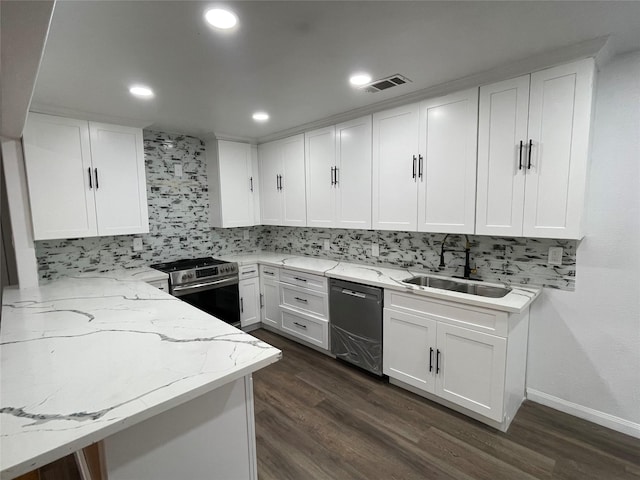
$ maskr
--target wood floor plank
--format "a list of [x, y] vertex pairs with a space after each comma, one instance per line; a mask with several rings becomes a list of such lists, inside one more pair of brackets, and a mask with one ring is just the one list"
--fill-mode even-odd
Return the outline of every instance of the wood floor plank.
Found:
[[367, 479], [551, 479], [568, 479], [637, 480], [640, 469], [640, 440], [620, 434], [537, 404], [526, 401], [506, 434], [428, 400], [380, 380], [313, 350], [262, 329], [252, 334], [284, 351], [282, 360], [254, 374], [257, 417], [259, 480], [294, 479], [306, 480], [332, 478], [336, 480]]

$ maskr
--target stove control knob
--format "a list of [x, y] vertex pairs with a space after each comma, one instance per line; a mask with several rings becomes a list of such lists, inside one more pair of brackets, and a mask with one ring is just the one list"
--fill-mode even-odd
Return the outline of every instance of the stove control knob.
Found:
[[194, 274], [192, 273], [187, 273], [183, 275], [183, 279], [186, 280], [190, 280], [194, 278]]

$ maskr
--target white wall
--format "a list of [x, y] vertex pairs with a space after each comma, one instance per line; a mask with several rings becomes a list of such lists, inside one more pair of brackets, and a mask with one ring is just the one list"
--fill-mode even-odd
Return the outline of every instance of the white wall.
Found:
[[597, 84], [588, 200], [587, 235], [578, 247], [576, 292], [545, 290], [543, 296], [532, 306], [530, 331], [527, 388], [529, 398], [640, 438], [640, 51], [616, 58], [600, 72]]

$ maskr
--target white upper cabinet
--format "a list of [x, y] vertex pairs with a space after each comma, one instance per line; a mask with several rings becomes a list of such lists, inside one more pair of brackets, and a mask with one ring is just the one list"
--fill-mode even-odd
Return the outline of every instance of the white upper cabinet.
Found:
[[372, 202], [373, 228], [381, 230], [417, 230], [418, 147], [419, 143], [419, 104], [415, 103], [373, 114], [373, 158], [372, 181], [373, 189]]
[[206, 143], [207, 155], [207, 172], [209, 185], [210, 201], [211, 223], [213, 227], [232, 227], [251, 226], [256, 224], [254, 214], [256, 191], [258, 179], [254, 172], [252, 153], [252, 146], [248, 144], [221, 140], [217, 141], [213, 140]]
[[135, 128], [90, 122], [89, 124], [92, 161], [94, 167], [96, 210], [97, 215], [98, 235], [103, 236], [142, 233], [148, 232], [148, 213], [142, 130]]
[[335, 227], [335, 200], [334, 175], [336, 164], [335, 126], [332, 126], [305, 133], [305, 144], [307, 219], [307, 226], [314, 227]]
[[588, 159], [593, 88], [595, 69], [593, 58], [551, 68], [522, 77], [481, 88], [479, 131], [477, 220], [476, 233], [512, 235], [528, 237], [582, 239], [582, 227]]
[[258, 153], [261, 175], [261, 195], [262, 225], [306, 226], [305, 173], [304, 144], [304, 136], [303, 134], [260, 145], [258, 149]]
[[474, 88], [450, 95], [421, 102], [420, 107], [420, 155], [424, 158], [418, 162], [418, 231], [450, 233], [473, 233], [475, 225], [475, 201], [477, 140], [478, 89]]
[[480, 92], [478, 150], [478, 165], [476, 233], [485, 234], [517, 236], [522, 234], [523, 207], [526, 164], [526, 148], [529, 96], [529, 85], [530, 75], [521, 77], [481, 87]]
[[336, 126], [336, 167], [334, 171], [334, 186], [336, 197], [335, 203], [336, 207], [335, 225], [340, 228], [371, 229], [371, 207], [372, 133], [372, 120], [370, 115], [361, 118], [340, 124]]
[[23, 137], [25, 160], [35, 240], [142, 233], [148, 233], [148, 213], [142, 133], [141, 129], [102, 124], [48, 115], [29, 113]]
[[451, 233], [473, 233], [475, 213], [476, 148], [477, 130], [477, 88], [373, 114], [373, 228], [387, 230], [402, 230]]
[[351, 121], [306, 133], [305, 139], [307, 226], [371, 229], [371, 117], [367, 116]]

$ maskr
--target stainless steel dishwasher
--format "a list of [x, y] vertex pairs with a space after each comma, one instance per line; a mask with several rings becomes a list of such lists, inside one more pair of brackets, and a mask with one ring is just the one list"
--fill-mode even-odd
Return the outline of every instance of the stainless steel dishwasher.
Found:
[[341, 280], [331, 279], [330, 284], [329, 305], [331, 328], [331, 352], [339, 359], [346, 361], [377, 375], [382, 376], [382, 320], [383, 298], [382, 289]]

